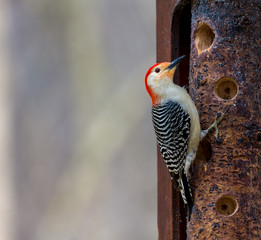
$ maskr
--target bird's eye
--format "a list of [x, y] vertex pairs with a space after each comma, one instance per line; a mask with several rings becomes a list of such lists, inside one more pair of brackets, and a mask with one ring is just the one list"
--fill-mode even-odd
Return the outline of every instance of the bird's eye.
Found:
[[156, 68], [155, 71], [157, 73], [159, 73], [160, 72], [160, 68]]

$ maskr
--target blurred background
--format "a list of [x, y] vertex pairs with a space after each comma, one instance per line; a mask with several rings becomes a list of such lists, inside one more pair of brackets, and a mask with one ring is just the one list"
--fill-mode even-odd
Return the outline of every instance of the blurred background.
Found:
[[157, 239], [156, 194], [156, 144], [150, 116], [151, 103], [144, 86], [144, 77], [147, 70], [155, 61], [155, 1], [147, 0], [19, 0], [2, 0], [0, 10], [0, 136], [1, 146], [0, 169], [0, 240], [150, 240]]

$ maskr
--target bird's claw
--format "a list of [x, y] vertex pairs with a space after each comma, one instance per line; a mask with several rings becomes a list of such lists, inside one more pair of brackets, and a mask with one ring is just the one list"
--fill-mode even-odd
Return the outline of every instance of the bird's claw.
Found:
[[214, 135], [217, 142], [221, 142], [220, 141], [218, 137], [219, 132], [218, 127], [218, 125], [220, 122], [224, 117], [226, 113], [226, 112], [222, 113], [223, 114], [218, 113], [216, 114], [216, 118], [213, 124], [207, 129], [206, 133], [207, 133], [213, 128], [215, 128], [215, 135]]
[[222, 114], [220, 113], [216, 114], [216, 119], [214, 123], [215, 133], [215, 137], [216, 141], [220, 143], [221, 142], [218, 137], [219, 132], [218, 125], [220, 122], [224, 117], [226, 113], [226, 112], [222, 113]]

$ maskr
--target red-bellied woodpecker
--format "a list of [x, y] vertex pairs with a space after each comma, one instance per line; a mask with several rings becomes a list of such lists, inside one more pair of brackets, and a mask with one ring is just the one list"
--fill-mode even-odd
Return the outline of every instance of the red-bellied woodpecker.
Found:
[[145, 77], [145, 83], [146, 89], [150, 96], [152, 101], [152, 119], [160, 151], [167, 166], [173, 183], [176, 188], [180, 190], [184, 203], [188, 205], [189, 217], [191, 213], [193, 204], [191, 189], [187, 177], [190, 177], [189, 169], [192, 162], [195, 158], [198, 147], [200, 141], [212, 128], [216, 128], [216, 139], [218, 134], [217, 125], [223, 117], [223, 115], [218, 119], [206, 130], [201, 131], [198, 111], [194, 103], [185, 89], [173, 83], [173, 78], [176, 68], [179, 63], [185, 56], [182, 56], [170, 63], [168, 62], [159, 63], [152, 66], [148, 71]]

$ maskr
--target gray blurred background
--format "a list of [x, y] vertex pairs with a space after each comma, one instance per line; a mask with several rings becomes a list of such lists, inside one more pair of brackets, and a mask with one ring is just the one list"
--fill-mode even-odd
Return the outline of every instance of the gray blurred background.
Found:
[[73, 0], [2, 0], [0, 11], [0, 137], [1, 147], [0, 170], [0, 240], [150, 240], [157, 239], [156, 199], [156, 145], [150, 115], [151, 103], [144, 86], [144, 76], [148, 68], [155, 63], [155, 0]]

